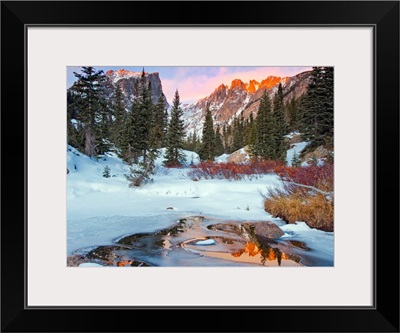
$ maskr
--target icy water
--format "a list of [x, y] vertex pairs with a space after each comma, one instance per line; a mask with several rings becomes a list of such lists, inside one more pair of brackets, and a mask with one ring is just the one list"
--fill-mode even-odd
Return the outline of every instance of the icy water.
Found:
[[139, 233], [121, 236], [113, 240], [114, 245], [100, 246], [86, 250], [79, 250], [75, 252], [84, 256], [86, 261], [96, 262], [105, 266], [172, 266], [177, 267], [200, 266], [261, 266], [265, 267], [306, 266], [325, 266], [326, 262], [318, 259], [313, 250], [309, 248], [304, 242], [287, 239], [269, 239], [256, 234], [253, 229], [243, 222], [222, 220], [200, 216], [191, 216], [177, 221], [168, 228], [151, 233]]

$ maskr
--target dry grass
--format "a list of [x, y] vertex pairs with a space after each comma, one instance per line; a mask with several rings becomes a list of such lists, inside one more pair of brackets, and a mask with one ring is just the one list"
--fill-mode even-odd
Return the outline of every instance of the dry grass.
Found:
[[[293, 223], [297, 221], [304, 221], [311, 227], [326, 231], [334, 231], [334, 225], [333, 171], [333, 165], [326, 165], [319, 167], [300, 167], [294, 168], [286, 167], [281, 169], [278, 173], [281, 179], [288, 182], [283, 189], [277, 190], [270, 190], [265, 197], [264, 206], [265, 210], [274, 216], [279, 217], [288, 223]], [[307, 187], [293, 185], [293, 182], [307, 185]], [[318, 192], [318, 190], [330, 192], [330, 195]]]
[[275, 216], [279, 217], [289, 223], [293, 223], [297, 221], [304, 221], [311, 227], [326, 231], [333, 231], [334, 227], [334, 208], [333, 201], [320, 194], [304, 196], [301, 196], [294, 194], [287, 196], [274, 196], [266, 199], [264, 203], [264, 207], [266, 211]]

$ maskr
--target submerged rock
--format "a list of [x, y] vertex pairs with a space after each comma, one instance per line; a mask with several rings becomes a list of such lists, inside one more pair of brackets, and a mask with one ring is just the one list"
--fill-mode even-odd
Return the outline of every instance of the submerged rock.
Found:
[[284, 235], [284, 232], [277, 225], [270, 221], [262, 221], [254, 223], [254, 233], [257, 235], [265, 237], [271, 239], [275, 239], [279, 238]]
[[75, 254], [67, 257], [67, 267], [78, 267], [79, 265], [83, 263], [90, 262], [90, 259], [87, 258], [83, 255]]
[[238, 235], [242, 235], [242, 231], [239, 224], [222, 223], [218, 223], [216, 224], [212, 224], [206, 227], [210, 230], [215, 230], [231, 233]]

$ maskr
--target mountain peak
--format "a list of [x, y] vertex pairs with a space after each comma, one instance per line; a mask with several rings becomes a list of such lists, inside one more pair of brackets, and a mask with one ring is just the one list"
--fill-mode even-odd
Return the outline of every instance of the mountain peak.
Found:
[[[118, 86], [121, 90], [126, 109], [128, 110], [131, 108], [132, 102], [137, 94], [138, 85], [137, 84], [141, 79], [142, 71], [134, 72], [123, 68], [116, 70], [108, 70], [105, 74], [108, 79], [108, 89], [107, 93], [110, 97], [114, 92], [114, 87]], [[158, 72], [144, 72], [145, 76], [146, 83], [151, 85], [152, 100], [155, 105], [158, 101], [158, 98], [161, 96], [164, 101], [166, 108], [169, 108], [169, 104], [164, 94], [160, 77]]]
[[[116, 70], [108, 70], [105, 75], [109, 77], [115, 82], [121, 79], [133, 77], [140, 77], [142, 74], [142, 72], [135, 72], [124, 69], [120, 69]], [[147, 75], [150, 73], [145, 72], [145, 75]]]
[[[249, 83], [244, 83], [242, 80], [238, 79], [234, 79], [231, 84], [230, 89], [240, 89], [248, 92], [249, 93], [253, 94], [258, 90], [259, 84], [260, 83], [255, 80], [250, 80]], [[222, 85], [217, 89], [222, 89]]]
[[216, 90], [217, 91], [226, 91], [227, 87], [226, 85], [222, 83], [222, 84], [217, 87]]
[[215, 91], [217, 93], [222, 93], [220, 92], [225, 93], [226, 91], [227, 88], [228, 90], [228, 86], [224, 85], [226, 84], [221, 83]]
[[258, 82], [255, 80], [250, 80], [248, 85], [247, 86], [247, 91], [250, 93], [254, 93], [258, 90], [259, 82]]
[[244, 90], [246, 90], [246, 87], [244, 83], [239, 79], [234, 79], [231, 84], [230, 90], [231, 89], [240, 88]]
[[269, 76], [261, 82], [259, 88], [271, 89], [269, 88], [271, 88], [280, 82], [282, 78], [281, 77], [273, 76]]
[[250, 115], [257, 115], [261, 98], [265, 90], [271, 97], [277, 89], [278, 84], [281, 83], [285, 94], [285, 102], [293, 97], [297, 99], [304, 94], [307, 89], [311, 72], [305, 72], [291, 77], [287, 77], [269, 76], [260, 82], [254, 79], [245, 82], [238, 78], [233, 80], [230, 86], [222, 84], [215, 88], [214, 92], [198, 101], [184, 106], [184, 118], [185, 128], [188, 133], [196, 132], [200, 137], [202, 129], [206, 107], [209, 104], [214, 121], [214, 125], [220, 125], [229, 124], [233, 121], [234, 117], [242, 114], [246, 120]]

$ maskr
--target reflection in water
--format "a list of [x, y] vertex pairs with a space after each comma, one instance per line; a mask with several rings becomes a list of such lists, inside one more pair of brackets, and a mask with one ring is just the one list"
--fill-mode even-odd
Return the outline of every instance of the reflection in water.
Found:
[[244, 266], [248, 265], [271, 266], [303, 266], [298, 253], [308, 250], [304, 243], [293, 241], [267, 239], [256, 234], [252, 225], [239, 223], [232, 221], [221, 222], [199, 216], [195, 216], [181, 219], [168, 228], [151, 233], [139, 233], [120, 237], [114, 240], [115, 245], [109, 246], [100, 246], [86, 254], [88, 259], [96, 260], [103, 265], [120, 267], [135, 266], [190, 266], [235, 265]]
[[260, 262], [264, 265], [268, 261], [277, 261], [279, 267], [281, 266], [282, 260], [289, 260], [294, 262], [299, 263], [300, 259], [296, 256], [287, 254], [279, 250], [279, 248], [274, 248], [260, 241], [256, 243], [254, 242], [247, 242], [244, 248], [238, 251], [230, 254], [234, 257], [240, 257], [246, 255], [251, 257], [260, 256], [261, 258]]
[[246, 253], [250, 256], [254, 256], [260, 253], [261, 251], [257, 245], [255, 243], [251, 242], [247, 242], [245, 248], [240, 250], [236, 252], [231, 254], [231, 255], [235, 257], [239, 257], [245, 253]]

